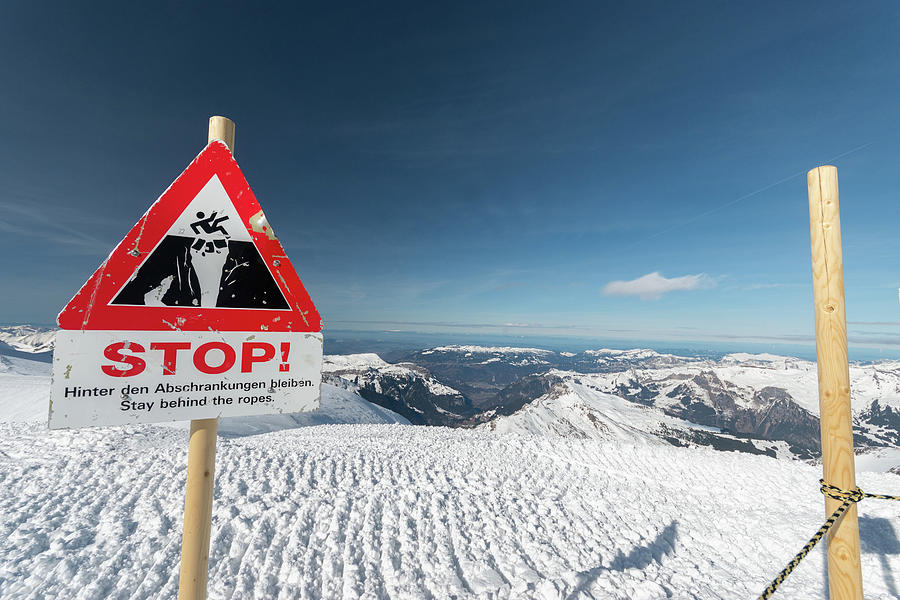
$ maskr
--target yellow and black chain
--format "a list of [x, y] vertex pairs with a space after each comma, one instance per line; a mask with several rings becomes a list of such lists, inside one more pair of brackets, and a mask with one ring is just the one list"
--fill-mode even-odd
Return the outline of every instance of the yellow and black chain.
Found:
[[825, 483], [824, 479], [820, 479], [821, 486], [820, 491], [825, 495], [831, 498], [842, 501], [842, 503], [825, 522], [814, 535], [765, 589], [758, 600], [768, 600], [788, 576], [835, 524], [852, 504], [858, 502], [864, 498], [871, 498], [900, 501], [900, 496], [894, 496], [865, 493], [858, 487], [850, 491]]

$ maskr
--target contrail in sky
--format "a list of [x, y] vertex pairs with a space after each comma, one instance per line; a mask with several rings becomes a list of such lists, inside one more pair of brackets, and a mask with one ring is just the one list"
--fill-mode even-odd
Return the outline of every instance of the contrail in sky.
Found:
[[[735, 199], [698, 214], [678, 224], [650, 235], [635, 243], [638, 244], [673, 231], [698, 220], [704, 217], [722, 210], [766, 191], [802, 175], [806, 174], [808, 170], [803, 170], [795, 173]], [[873, 144], [875, 142], [869, 142], [828, 159], [824, 162], [829, 163], [843, 157], [861, 150]]]

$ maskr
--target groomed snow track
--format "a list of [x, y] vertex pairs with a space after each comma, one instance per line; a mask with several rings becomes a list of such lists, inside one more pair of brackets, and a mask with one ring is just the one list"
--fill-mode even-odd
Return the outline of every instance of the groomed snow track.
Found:
[[[717, 451], [493, 434], [489, 432], [391, 425], [327, 425], [219, 440], [209, 582], [209, 598], [675, 598], [754, 598], [823, 521], [824, 504], [817, 488], [818, 469], [798, 463]], [[53, 432], [36, 423], [0, 423], [0, 598], [175, 598], [177, 585], [187, 441], [185, 430], [156, 426]], [[861, 504], [865, 587], [868, 600], [896, 598], [900, 587], [899, 505], [869, 499]], [[786, 582], [777, 596], [788, 600], [824, 597], [824, 554], [818, 548]], [[900, 478], [891, 474], [862, 474], [858, 481], [865, 490], [900, 495]]]

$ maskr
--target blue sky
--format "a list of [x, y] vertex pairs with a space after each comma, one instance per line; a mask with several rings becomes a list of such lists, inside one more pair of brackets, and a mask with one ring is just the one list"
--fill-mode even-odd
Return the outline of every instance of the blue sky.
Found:
[[149, 205], [205, 145], [207, 116], [223, 113], [237, 122], [236, 157], [329, 328], [550, 334], [606, 338], [808, 343], [813, 334], [806, 171], [825, 162], [839, 167], [850, 340], [900, 354], [898, 243], [900, 138], [896, 116], [900, 102], [900, 4], [885, 2], [514, 3], [377, 3], [367, 6], [264, 8], [234, 5], [95, 4], [91, 10], [72, 4], [5, 3], [0, 10], [0, 185], [0, 322], [49, 322]]

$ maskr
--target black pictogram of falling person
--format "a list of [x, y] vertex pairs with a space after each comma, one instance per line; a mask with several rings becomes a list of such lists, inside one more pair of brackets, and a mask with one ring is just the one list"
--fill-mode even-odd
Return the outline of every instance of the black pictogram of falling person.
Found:
[[[191, 250], [202, 254], [219, 253], [227, 248], [227, 255], [221, 270], [215, 308], [288, 309], [288, 304], [255, 246], [252, 242], [231, 240], [222, 224], [228, 217], [217, 217], [217, 211], [206, 217], [201, 211], [196, 214], [200, 220], [190, 224], [197, 238], [174, 235], [167, 235], [140, 266], [132, 278], [120, 291], [110, 304], [117, 305], [144, 305], [146, 293], [161, 287], [169, 276], [171, 281], [159, 300], [166, 306], [200, 306], [201, 290]], [[226, 238], [217, 237], [210, 241], [204, 236], [222, 233]]]
[[[191, 247], [195, 250], [199, 251], [206, 245], [206, 253], [218, 252], [218, 249], [226, 247], [229, 236], [227, 230], [220, 224], [230, 218], [226, 215], [217, 219], [217, 211], [214, 211], [210, 216], [205, 218], [204, 212], [200, 211], [196, 213], [198, 220], [190, 224], [192, 230], [198, 237]], [[210, 235], [216, 233], [220, 233], [224, 235], [226, 239], [218, 238], [211, 240], [206, 240], [200, 234], [201, 228], [205, 234]]]

